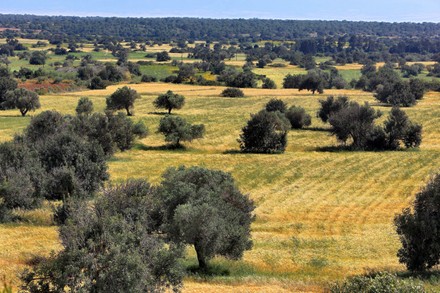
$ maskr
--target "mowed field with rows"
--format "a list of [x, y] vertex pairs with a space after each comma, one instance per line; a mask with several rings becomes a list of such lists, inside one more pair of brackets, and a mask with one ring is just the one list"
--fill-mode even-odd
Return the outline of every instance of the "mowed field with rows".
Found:
[[[405, 109], [411, 120], [423, 124], [423, 141], [420, 149], [389, 152], [353, 152], [337, 150], [337, 140], [328, 133], [329, 127], [316, 118], [320, 100], [329, 95], [348, 95], [351, 99], [361, 103], [368, 102], [385, 113], [378, 123], [383, 122], [391, 108], [377, 105], [371, 93], [351, 90], [326, 90], [322, 96], [280, 88], [276, 90], [244, 89], [245, 98], [223, 98], [219, 95], [224, 88], [153, 83], [149, 84], [129, 84], [143, 96], [135, 104], [135, 121], [142, 120], [148, 126], [150, 134], [147, 138], [140, 140], [132, 150], [117, 154], [108, 162], [112, 182], [132, 178], [145, 178], [154, 184], [159, 183], [163, 172], [170, 166], [199, 166], [231, 172], [242, 192], [249, 194], [256, 204], [256, 220], [252, 226], [253, 249], [245, 253], [242, 260], [236, 262], [217, 257], [211, 262], [220, 268], [229, 270], [229, 275], [203, 279], [188, 276], [184, 282], [184, 292], [253, 292], [320, 292], [330, 283], [352, 275], [375, 270], [404, 271], [404, 267], [398, 263], [396, 253], [400, 245], [393, 223], [394, 215], [412, 203], [416, 192], [425, 185], [430, 176], [440, 169], [440, 93], [429, 92], [415, 107]], [[51, 225], [49, 204], [45, 204], [40, 210], [22, 213], [29, 223], [0, 225], [0, 277], [4, 275], [16, 286], [20, 285], [16, 275], [36, 256], [45, 256], [60, 248], [56, 226]], [[250, 114], [258, 112], [273, 97], [281, 99], [289, 105], [302, 106], [313, 118], [312, 125], [306, 129], [289, 131], [288, 146], [285, 153], [272, 155], [239, 153], [238, 137]], [[186, 96], [186, 103], [182, 110], [173, 111], [173, 115], [179, 115], [191, 122], [205, 124], [206, 134], [203, 139], [188, 143], [185, 150], [165, 150], [161, 148], [165, 143], [163, 137], [155, 132], [163, 114], [152, 106], [152, 101], [167, 89]], [[72, 115], [80, 97], [87, 96], [94, 102], [96, 112], [105, 109], [105, 98], [123, 84], [102, 90], [77, 92], [40, 96], [42, 108], [31, 115], [47, 110], [55, 110]], [[29, 123], [30, 117], [21, 118], [17, 110], [0, 112], [0, 142], [9, 140]], [[188, 248], [187, 265], [196, 264], [195, 252]]]

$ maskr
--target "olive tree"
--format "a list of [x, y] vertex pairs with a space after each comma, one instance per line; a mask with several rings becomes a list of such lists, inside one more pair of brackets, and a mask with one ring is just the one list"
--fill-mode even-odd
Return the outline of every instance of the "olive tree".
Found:
[[310, 126], [311, 124], [311, 115], [307, 114], [304, 108], [297, 106], [293, 106], [289, 108], [285, 114], [291, 125], [292, 129], [299, 129], [305, 126]]
[[181, 246], [165, 242], [162, 235], [157, 232], [157, 223], [152, 216], [156, 205], [153, 199], [151, 187], [147, 182], [140, 180], [133, 180], [106, 189], [103, 195], [95, 200], [93, 204], [75, 201], [68, 206], [65, 222], [60, 228], [60, 235], [62, 246], [62, 250], [34, 266], [32, 270], [26, 270], [22, 276], [25, 289], [30, 292], [64, 292], [66, 287], [73, 292], [163, 292], [168, 288], [178, 291], [182, 285], [183, 269], [178, 260], [183, 254]]
[[164, 116], [160, 121], [158, 132], [163, 134], [165, 137], [165, 141], [170, 142], [172, 146], [177, 148], [182, 147], [181, 144], [182, 141], [191, 141], [195, 139], [202, 138], [205, 132], [205, 128], [203, 124], [196, 125], [192, 125], [182, 118], [177, 116]]
[[248, 121], [246, 126], [242, 129], [242, 133], [239, 138], [240, 148], [243, 152], [260, 153], [275, 153], [284, 152], [287, 142], [287, 132], [292, 127], [290, 123], [283, 113], [276, 111], [271, 111], [263, 110], [254, 115], [251, 115], [251, 119]]
[[408, 269], [412, 271], [423, 271], [432, 268], [440, 263], [440, 220], [439, 216], [440, 210], [440, 177], [437, 173], [428, 183], [416, 196], [412, 209], [408, 208], [404, 209], [402, 213], [396, 216], [394, 222], [402, 245], [397, 254], [401, 263], [405, 264]]
[[200, 269], [206, 270], [208, 266], [208, 260], [216, 255], [222, 255], [234, 259], [242, 258], [244, 250], [248, 250], [253, 246], [250, 237], [250, 226], [254, 218], [253, 211], [255, 207], [251, 199], [239, 191], [232, 177], [229, 173], [197, 167], [169, 168], [164, 174], [162, 182], [158, 189], [158, 195], [162, 202], [164, 222], [163, 229], [172, 241], [193, 245], [196, 251]]
[[156, 108], [160, 108], [168, 110], [168, 114], [171, 114], [172, 109], [180, 109], [184, 106], [185, 102], [185, 98], [183, 95], [175, 94], [170, 90], [163, 94], [159, 95], [154, 101], [153, 103]]
[[132, 110], [134, 107], [134, 103], [136, 99], [141, 98], [137, 91], [126, 86], [123, 87], [118, 89], [110, 96], [106, 98], [106, 102], [107, 106], [107, 110], [118, 110], [125, 109], [128, 117], [133, 115]]
[[5, 108], [14, 109], [14, 108], [18, 109], [23, 117], [30, 111], [34, 111], [41, 107], [38, 94], [33, 91], [28, 90], [23, 88], [19, 88], [12, 91], [7, 92], [5, 96], [5, 103], [4, 101]]
[[79, 115], [90, 115], [93, 111], [94, 110], [93, 103], [88, 97], [81, 97], [79, 101], [75, 110], [78, 116]]

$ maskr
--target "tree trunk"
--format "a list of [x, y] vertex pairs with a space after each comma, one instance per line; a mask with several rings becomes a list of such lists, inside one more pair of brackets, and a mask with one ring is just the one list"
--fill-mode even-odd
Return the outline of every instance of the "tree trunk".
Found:
[[27, 111], [28, 110], [20, 110], [22, 117], [24, 117], [26, 115]]
[[168, 108], [168, 114], [172, 114], [171, 113], [172, 108]]
[[130, 112], [129, 108], [126, 108], [127, 116], [132, 116], [132, 114]]
[[206, 271], [208, 267], [206, 258], [202, 248], [196, 243], [195, 246], [195, 248], [199, 265], [199, 269], [203, 271]]

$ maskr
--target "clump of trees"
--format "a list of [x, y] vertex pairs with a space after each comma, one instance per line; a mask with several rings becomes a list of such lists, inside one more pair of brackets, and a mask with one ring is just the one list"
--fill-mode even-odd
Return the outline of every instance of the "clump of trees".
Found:
[[71, 202], [65, 223], [60, 227], [60, 237], [62, 241], [63, 249], [37, 265], [31, 270], [26, 270], [22, 276], [25, 288], [31, 292], [47, 292], [47, 287], [54, 291], [63, 291], [67, 287], [74, 291], [95, 292], [124, 291], [128, 290], [137, 292], [156, 291], [161, 291], [169, 287], [177, 291], [181, 286], [183, 271], [178, 261], [183, 255], [183, 247], [169, 242], [167, 246], [162, 236], [158, 232], [158, 223], [154, 217], [154, 213], [157, 209], [151, 186], [143, 180], [132, 180], [113, 186], [105, 190], [103, 196], [97, 198], [93, 204], [82, 201]]
[[313, 95], [317, 92], [321, 94], [324, 92], [324, 89], [332, 89], [330, 88], [342, 89], [347, 86], [345, 81], [339, 73], [336, 68], [332, 67], [329, 73], [324, 71], [320, 69], [313, 69], [308, 71], [307, 74], [303, 74], [293, 75], [289, 74], [284, 78], [283, 83], [283, 88], [297, 88], [299, 91], [304, 90], [311, 91]]
[[178, 116], [171, 116], [167, 115], [160, 120], [160, 123], [157, 131], [165, 136], [165, 141], [170, 143], [172, 148], [182, 148], [181, 142], [186, 141], [190, 142], [195, 139], [203, 138], [205, 132], [205, 128], [203, 124], [193, 125], [189, 123], [184, 119]]
[[[128, 117], [121, 113], [114, 115], [109, 111], [105, 114], [80, 112], [76, 117], [64, 116], [55, 111], [45, 111], [32, 118], [31, 122], [21, 135], [17, 135], [13, 141], [0, 144], [0, 190], [0, 207], [3, 221], [10, 220], [13, 215], [12, 211], [17, 208], [22, 208], [26, 209], [38, 206], [42, 199], [66, 201], [71, 198], [81, 198], [91, 196], [103, 186], [104, 181], [108, 180], [107, 165], [106, 161], [117, 149], [124, 150], [131, 148], [136, 137], [145, 137], [148, 133], [146, 127], [140, 122], [134, 124]], [[76, 108], [81, 108], [82, 102]]]
[[183, 95], [175, 94], [170, 90], [163, 94], [159, 95], [153, 102], [154, 106], [159, 109], [167, 109], [169, 115], [173, 109], [180, 109], [184, 106], [185, 102], [185, 98]]
[[253, 211], [255, 206], [248, 196], [241, 193], [229, 173], [196, 167], [169, 168], [164, 174], [162, 183], [155, 188], [143, 179], [131, 180], [105, 189], [102, 196], [91, 202], [80, 200], [72, 200], [66, 209], [66, 216], [60, 228], [63, 249], [47, 259], [43, 259], [30, 270], [26, 270], [23, 274], [24, 288], [32, 292], [46, 292], [48, 287], [56, 291], [62, 291], [67, 287], [75, 291], [99, 292], [112, 291], [162, 291], [167, 288], [177, 291], [181, 288], [184, 269], [180, 260], [183, 256], [185, 245], [193, 245], [196, 250], [200, 271], [209, 270], [209, 260], [218, 254], [232, 259], [240, 259], [244, 252], [252, 247], [250, 236], [250, 226], [254, 218]]
[[106, 102], [107, 106], [107, 110], [118, 110], [125, 109], [128, 117], [133, 115], [134, 102], [140, 97], [137, 91], [126, 86], [118, 89], [110, 96], [106, 98]]
[[440, 262], [440, 233], [438, 228], [440, 224], [438, 215], [440, 211], [440, 176], [437, 174], [431, 178], [427, 185], [417, 194], [412, 209], [408, 208], [404, 209], [401, 214], [397, 215], [394, 220], [395, 225], [402, 245], [397, 254], [401, 263], [405, 264], [409, 271], [425, 271], [439, 264]]
[[320, 101], [321, 107], [317, 114], [324, 122], [328, 122], [331, 126], [331, 133], [336, 136], [338, 140], [345, 144], [351, 142], [350, 148], [361, 150], [394, 150], [400, 148], [402, 145], [408, 148], [417, 147], [420, 145], [422, 138], [422, 125], [411, 122], [406, 113], [397, 107], [393, 107], [388, 118], [384, 123], [383, 127], [378, 126], [374, 123], [376, 119], [380, 117], [382, 113], [374, 109], [367, 103], [360, 105], [355, 102], [349, 102], [346, 97], [339, 97], [335, 99], [331, 96], [324, 100]]
[[395, 106], [407, 107], [415, 105], [418, 100], [422, 99], [426, 90], [425, 85], [420, 79], [411, 79], [408, 81], [404, 81], [394, 69], [392, 64], [388, 63], [378, 69], [371, 63], [366, 63], [361, 70], [362, 76], [356, 84], [356, 87], [367, 91], [375, 92], [375, 97], [378, 101]]
[[285, 102], [279, 99], [271, 99], [265, 106], [265, 108], [256, 114], [252, 115], [246, 126], [242, 129], [242, 133], [238, 141], [240, 144], [240, 148], [243, 152], [260, 153], [279, 153], [284, 152], [287, 142], [287, 134], [290, 129], [299, 129], [305, 126], [311, 125], [311, 117], [302, 107], [293, 106], [289, 108]]

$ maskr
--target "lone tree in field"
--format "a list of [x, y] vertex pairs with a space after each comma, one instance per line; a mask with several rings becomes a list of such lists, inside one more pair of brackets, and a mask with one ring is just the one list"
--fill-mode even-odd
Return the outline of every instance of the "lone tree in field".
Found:
[[250, 237], [250, 226], [254, 218], [252, 213], [255, 207], [249, 197], [242, 194], [236, 186], [232, 177], [229, 173], [196, 167], [187, 168], [179, 167], [178, 169], [172, 168], [168, 169], [163, 176], [163, 180], [158, 190], [159, 197], [162, 201], [164, 220], [164, 231], [173, 242], [181, 242], [193, 245], [196, 251], [200, 269], [205, 271], [208, 267], [208, 260], [216, 255], [221, 255], [234, 259], [242, 258], [244, 250], [248, 250], [253, 246]]
[[159, 95], [153, 103], [156, 108], [160, 108], [168, 110], [168, 114], [171, 114], [172, 109], [180, 109], [184, 106], [185, 102], [185, 98], [183, 95], [175, 94], [170, 90], [163, 94]]
[[239, 138], [240, 148], [243, 152], [260, 153], [275, 153], [284, 152], [287, 142], [287, 132], [292, 127], [290, 123], [283, 113], [276, 111], [270, 112], [266, 110], [263, 110], [254, 115], [251, 115], [251, 119], [248, 121], [246, 126], [242, 129], [242, 133]]
[[162, 292], [170, 288], [177, 292], [181, 286], [183, 274], [183, 270], [178, 260], [183, 254], [181, 246], [170, 243], [165, 243], [164, 237], [157, 233], [157, 224], [153, 217], [153, 211], [156, 205], [153, 201], [152, 190], [147, 182], [140, 180], [132, 180], [105, 190], [104, 195], [96, 199], [93, 204], [75, 201], [71, 202], [67, 209], [68, 213], [65, 222], [60, 228], [63, 249], [49, 258], [43, 260], [31, 270], [26, 271], [21, 277], [28, 292], [63, 292], [67, 287], [73, 292]]
[[78, 102], [77, 106], [75, 110], [78, 116], [79, 115], [90, 115], [93, 111], [94, 110], [93, 103], [88, 97], [82, 97]]
[[423, 271], [432, 268], [440, 263], [440, 177], [438, 174], [429, 181], [429, 182], [417, 195], [414, 203], [413, 210], [408, 208], [403, 210], [402, 214], [396, 216], [394, 222], [396, 226], [402, 245], [397, 254], [401, 263], [405, 264], [409, 271]]
[[140, 98], [140, 95], [136, 92], [137, 91], [126, 86], [123, 87], [118, 89], [112, 94], [112, 95], [108, 97], [106, 101], [108, 111], [109, 110], [118, 110], [125, 109], [127, 113], [127, 116], [132, 116], [132, 112], [131, 111], [134, 107], [134, 103], [136, 99]]
[[10, 109], [14, 109], [14, 108], [18, 109], [23, 117], [30, 111], [34, 111], [41, 107], [38, 94], [32, 91], [23, 88], [19, 88], [12, 91], [7, 92], [5, 96], [4, 108]]
[[181, 142], [184, 141], [191, 141], [195, 139], [202, 138], [205, 132], [205, 128], [203, 124], [196, 125], [192, 125], [182, 118], [177, 116], [168, 116], [168, 115], [163, 118], [160, 121], [158, 132], [164, 134], [165, 138], [165, 141], [170, 142], [172, 147], [178, 148], [182, 147]]

